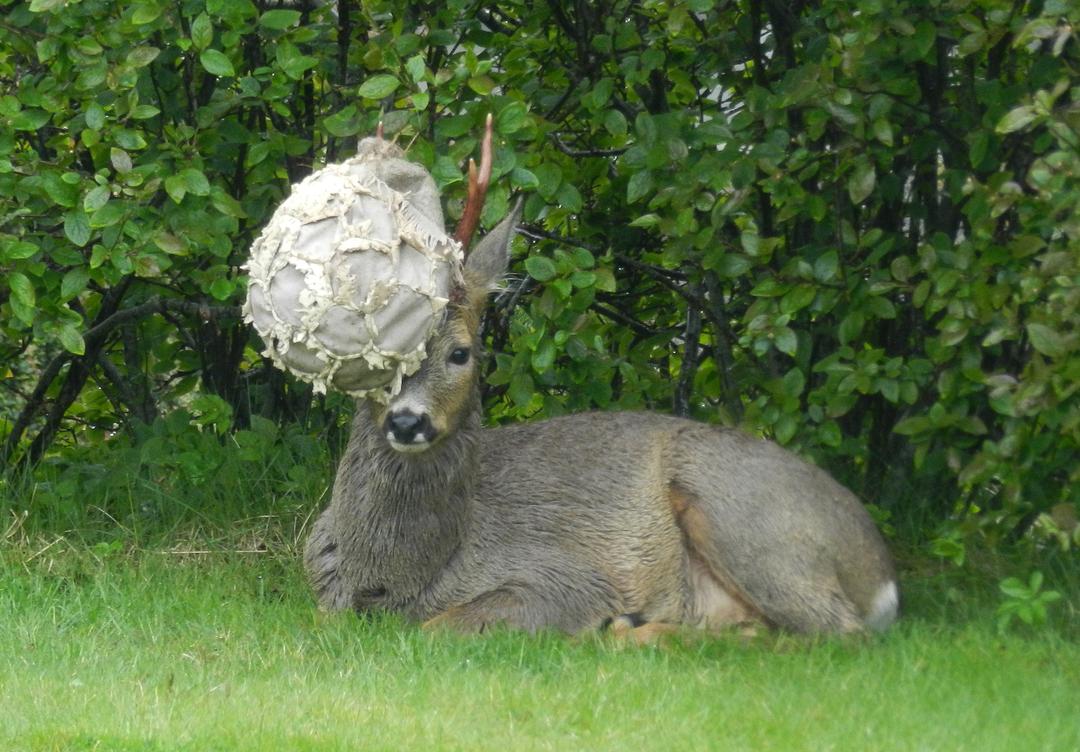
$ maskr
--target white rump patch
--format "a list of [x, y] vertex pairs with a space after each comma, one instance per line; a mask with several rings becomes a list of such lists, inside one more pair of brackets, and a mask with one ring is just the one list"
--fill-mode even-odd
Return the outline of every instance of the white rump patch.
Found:
[[890, 581], [881, 587], [875, 595], [869, 612], [865, 618], [865, 622], [868, 627], [877, 631], [882, 631], [889, 627], [897, 618], [899, 607], [899, 594], [896, 582]]

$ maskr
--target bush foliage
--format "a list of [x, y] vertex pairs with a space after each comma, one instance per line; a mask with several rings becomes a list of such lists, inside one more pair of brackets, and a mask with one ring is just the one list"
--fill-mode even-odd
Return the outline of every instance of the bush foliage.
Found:
[[1063, 1], [943, 0], [601, 2], [281, 3], [246, 0], [35, 0], [7, 3], [0, 31], [0, 193], [6, 197], [0, 230], [0, 437], [10, 466], [67, 466], [106, 443], [129, 443], [174, 413], [193, 418], [203, 431], [252, 425], [253, 416], [334, 426], [339, 400], [311, 407], [309, 391], [267, 367], [257, 341], [235, 313], [246, 283], [241, 268], [251, 241], [290, 185], [324, 162], [344, 158], [380, 122], [439, 182], [451, 219], [461, 213], [464, 163], [475, 151], [484, 116], [494, 113], [497, 148], [484, 225], [503, 217], [513, 194], [525, 197], [525, 221], [510, 285], [488, 320], [494, 355], [486, 402], [493, 420], [507, 421], [590, 408], [655, 408], [748, 427], [812, 456], [897, 519], [953, 526], [938, 542], [947, 554], [975, 530], [998, 542], [1080, 502], [1080, 110], [1078, 6]]

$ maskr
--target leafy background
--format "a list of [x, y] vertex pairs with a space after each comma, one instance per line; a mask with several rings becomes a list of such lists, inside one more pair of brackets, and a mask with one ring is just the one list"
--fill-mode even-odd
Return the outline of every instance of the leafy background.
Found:
[[291, 185], [325, 162], [346, 158], [378, 122], [437, 178], [451, 221], [462, 211], [463, 172], [487, 113], [495, 114], [494, 180], [482, 220], [489, 227], [505, 214], [513, 194], [525, 198], [524, 228], [515, 245], [514, 276], [488, 318], [492, 363], [485, 404], [494, 423], [531, 419], [584, 409], [661, 409], [772, 436], [830, 469], [869, 502], [889, 532], [909, 535], [960, 564], [973, 544], [1001, 547], [1023, 541], [1075, 549], [1080, 498], [1080, 170], [1077, 5], [1063, 1], [945, 0], [603, 2], [280, 3], [246, 0], [36, 0], [0, 3], [0, 435], [6, 503], [63, 526], [96, 508], [103, 526], [182, 509], [194, 514], [257, 477], [273, 490], [264, 502], [310, 506], [324, 488], [346, 423], [347, 400], [321, 397], [270, 367], [239, 314], [247, 247]]

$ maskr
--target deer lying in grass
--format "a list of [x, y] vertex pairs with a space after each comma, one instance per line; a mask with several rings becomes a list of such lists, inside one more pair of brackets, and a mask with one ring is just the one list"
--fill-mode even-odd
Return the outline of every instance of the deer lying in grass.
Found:
[[305, 564], [321, 605], [330, 609], [388, 609], [425, 623], [476, 632], [496, 623], [527, 630], [551, 628], [575, 633], [613, 623], [641, 632], [682, 624], [713, 630], [729, 624], [756, 622], [798, 632], [843, 632], [885, 628], [897, 617], [898, 592], [892, 560], [874, 524], [857, 498], [822, 471], [775, 444], [734, 431], [649, 413], [589, 413], [503, 428], [482, 428], [479, 389], [479, 324], [488, 294], [505, 272], [516, 212], [478, 243], [465, 262], [465, 282], [429, 344], [425, 361], [387, 406], [366, 400], [359, 402], [348, 445], [339, 467], [331, 504], [316, 521], [306, 547]]

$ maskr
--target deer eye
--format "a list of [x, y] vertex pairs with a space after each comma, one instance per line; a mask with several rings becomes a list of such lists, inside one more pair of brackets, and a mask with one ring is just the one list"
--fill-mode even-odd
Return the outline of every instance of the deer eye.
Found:
[[470, 356], [470, 352], [469, 348], [460, 347], [454, 349], [450, 354], [448, 359], [450, 363], [457, 365], [465, 365], [469, 360]]

